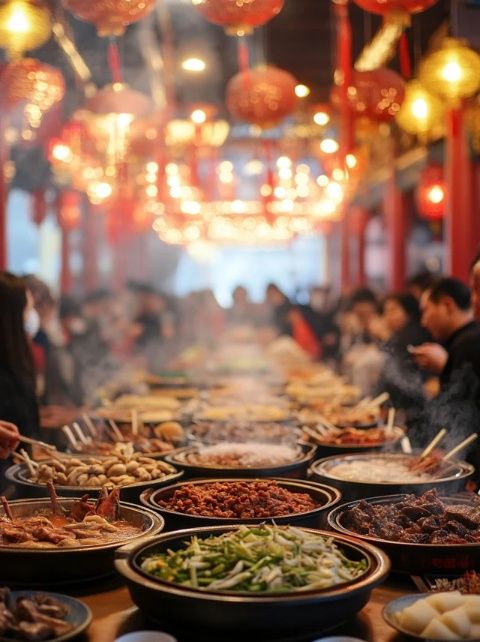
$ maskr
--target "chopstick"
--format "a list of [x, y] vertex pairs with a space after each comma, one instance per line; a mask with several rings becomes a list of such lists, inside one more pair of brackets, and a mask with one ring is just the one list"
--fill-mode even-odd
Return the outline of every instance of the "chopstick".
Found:
[[134, 408], [131, 411], [131, 412], [132, 434], [136, 436], [138, 435], [139, 422], [138, 419], [139, 419], [138, 414], [138, 409]]
[[91, 419], [87, 413], [83, 413], [85, 414], [82, 414], [82, 418], [88, 429], [92, 437], [95, 438], [98, 436], [98, 431], [96, 427]]
[[447, 430], [444, 428], [442, 428], [422, 452], [419, 457], [420, 462], [427, 457], [433, 450], [443, 438], [447, 434]]
[[388, 412], [386, 428], [385, 427], [385, 432], [390, 434], [393, 430], [394, 426], [396, 412], [395, 408], [389, 408]]
[[111, 420], [108, 420], [108, 423], [117, 441], [123, 442], [124, 440], [123, 436], [115, 421]]
[[76, 434], [76, 435], [79, 439], [84, 445], [88, 445], [92, 443], [92, 442], [91, 438], [86, 436], [80, 426], [77, 422], [73, 422], [72, 426]]
[[72, 448], [77, 451], [81, 450], [81, 446], [80, 445], [75, 438], [72, 432], [72, 431], [68, 425], [63, 425], [62, 430], [67, 439], [67, 440]]
[[446, 461], [450, 459], [457, 453], [461, 450], [475, 441], [478, 437], [478, 433], [473, 433], [468, 437], [461, 442], [442, 457], [442, 461]]
[[368, 406], [379, 406], [386, 402], [390, 397], [389, 393], [385, 392], [384, 392], [369, 402]]
[[24, 436], [25, 435], [19, 435], [18, 440], [19, 438], [19, 441], [30, 445], [34, 445], [43, 449], [48, 450], [52, 450], [56, 451], [58, 449], [53, 444], [49, 444], [45, 442]]

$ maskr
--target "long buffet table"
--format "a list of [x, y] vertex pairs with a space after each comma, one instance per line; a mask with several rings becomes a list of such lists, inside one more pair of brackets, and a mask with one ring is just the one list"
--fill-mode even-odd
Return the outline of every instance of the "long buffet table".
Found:
[[[145, 621], [138, 609], [131, 602], [128, 591], [124, 586], [101, 593], [93, 594], [79, 597], [91, 608], [93, 615], [93, 621], [86, 636], [87, 642], [112, 642], [120, 635], [137, 630], [153, 629], [153, 627]], [[330, 635], [346, 635], [355, 636], [369, 642], [403, 642], [411, 639], [397, 633], [383, 621], [382, 609], [388, 602], [404, 594], [416, 591], [412, 584], [404, 583], [389, 582], [371, 592], [372, 596], [369, 602], [355, 619], [335, 630]], [[198, 639], [202, 639], [201, 632], [197, 631]], [[184, 642], [180, 637], [178, 642]]]

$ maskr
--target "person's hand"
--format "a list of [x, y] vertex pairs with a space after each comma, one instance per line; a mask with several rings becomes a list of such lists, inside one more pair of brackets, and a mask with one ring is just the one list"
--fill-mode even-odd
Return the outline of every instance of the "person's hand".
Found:
[[424, 344], [414, 347], [409, 348], [409, 351], [417, 365], [424, 369], [436, 374], [440, 374], [443, 370], [448, 360], [448, 353], [440, 344], [434, 343], [424, 343]]
[[4, 421], [0, 421], [0, 459], [4, 459], [8, 457], [11, 453], [17, 446], [19, 442], [19, 433], [18, 429], [14, 424]]

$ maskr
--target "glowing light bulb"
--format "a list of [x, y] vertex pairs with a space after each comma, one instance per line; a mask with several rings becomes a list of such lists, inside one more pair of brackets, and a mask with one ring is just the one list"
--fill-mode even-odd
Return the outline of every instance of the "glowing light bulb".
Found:
[[445, 81], [451, 83], [458, 83], [462, 79], [463, 73], [462, 69], [459, 64], [455, 61], [451, 61], [446, 64], [442, 70], [442, 76]]
[[309, 87], [303, 84], [297, 84], [295, 88], [295, 93], [298, 98], [304, 98], [310, 95], [310, 91]]
[[428, 200], [434, 204], [439, 204], [443, 201], [445, 197], [445, 193], [443, 188], [439, 185], [435, 185], [429, 190], [428, 195]]
[[417, 98], [412, 102], [411, 109], [412, 113], [415, 118], [423, 120], [427, 118], [429, 114], [429, 106], [426, 100], [422, 98]]
[[21, 5], [14, 8], [5, 25], [8, 30], [13, 33], [28, 33], [31, 28], [31, 22], [29, 18], [29, 15], [25, 12], [25, 8]]
[[190, 117], [193, 123], [198, 125], [206, 122], [207, 116], [205, 111], [201, 109], [197, 109], [192, 112]]
[[181, 66], [183, 70], [194, 73], [200, 73], [206, 70], [206, 65], [205, 61], [200, 58], [195, 57], [191, 57], [186, 59], [182, 61]]
[[337, 152], [339, 148], [339, 146], [338, 142], [331, 138], [327, 138], [323, 140], [322, 140], [320, 144], [320, 149], [323, 153], [328, 154], [332, 154]]
[[328, 113], [324, 112], [318, 112], [314, 114], [313, 119], [316, 124], [320, 126], [326, 126], [330, 121], [330, 117]]

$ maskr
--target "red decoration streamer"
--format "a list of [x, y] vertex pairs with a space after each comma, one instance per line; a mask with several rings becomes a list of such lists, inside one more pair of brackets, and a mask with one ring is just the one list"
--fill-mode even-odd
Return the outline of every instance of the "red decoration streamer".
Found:
[[405, 31], [403, 31], [399, 43], [399, 56], [400, 68], [402, 76], [407, 79], [411, 78], [412, 74], [412, 68], [409, 47], [408, 39]]
[[113, 83], [122, 83], [122, 79], [121, 62], [120, 54], [118, 46], [116, 39], [112, 38], [109, 43], [107, 56], [109, 68], [111, 73]]

